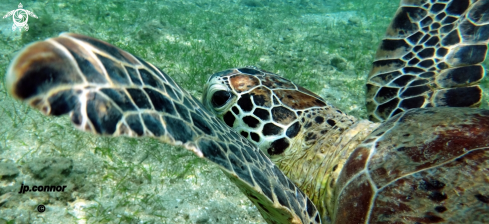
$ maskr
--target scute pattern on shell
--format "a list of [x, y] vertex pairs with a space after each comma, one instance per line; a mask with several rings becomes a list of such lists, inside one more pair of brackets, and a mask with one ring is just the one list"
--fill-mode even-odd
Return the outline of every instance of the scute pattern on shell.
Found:
[[[366, 141], [354, 151], [346, 163], [343, 171], [340, 175], [335, 191], [338, 197], [336, 211], [336, 223], [410, 223], [414, 222], [429, 223], [449, 222], [460, 223], [487, 222], [488, 216], [466, 216], [469, 212], [482, 211], [489, 215], [489, 187], [487, 183], [489, 179], [489, 111], [466, 108], [431, 108], [429, 109], [415, 109], [396, 116], [386, 122], [368, 136]], [[354, 213], [350, 208], [356, 207]]]
[[444, 106], [457, 107], [474, 107], [480, 105], [482, 97], [482, 91], [479, 85], [485, 74], [481, 64], [485, 59], [489, 37], [489, 1], [485, 0], [430, 1], [426, 0], [403, 0], [376, 54], [372, 69], [369, 74], [367, 86], [367, 108], [369, 112], [369, 119], [373, 121], [383, 121], [397, 114], [412, 108], [418, 108]]

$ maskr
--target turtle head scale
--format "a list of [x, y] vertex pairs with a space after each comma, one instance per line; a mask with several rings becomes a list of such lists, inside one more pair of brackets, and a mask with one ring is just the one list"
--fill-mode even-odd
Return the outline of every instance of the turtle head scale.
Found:
[[[202, 100], [205, 107], [214, 113], [227, 124], [270, 156], [287, 154], [288, 149], [297, 144], [303, 144], [305, 140], [314, 141], [317, 133], [312, 133], [311, 130], [328, 130], [322, 126], [341, 127], [343, 121], [337, 118], [346, 116], [339, 110], [325, 103], [323, 99], [315, 94], [279, 76], [254, 67], [246, 67], [227, 70], [212, 75], [206, 84]], [[308, 138], [304, 138], [304, 134], [309, 134]]]

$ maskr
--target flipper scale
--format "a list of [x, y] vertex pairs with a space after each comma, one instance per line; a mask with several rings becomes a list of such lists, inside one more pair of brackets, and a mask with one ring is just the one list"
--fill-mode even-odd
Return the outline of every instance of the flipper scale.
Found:
[[6, 80], [8, 91], [15, 97], [42, 111], [46, 115], [57, 115], [69, 114], [72, 122], [78, 129], [100, 135], [112, 136], [153, 137], [171, 145], [180, 145], [195, 153], [199, 157], [207, 159], [217, 164], [223, 171], [258, 208], [266, 221], [270, 223], [320, 223], [319, 214], [314, 206], [301, 190], [294, 185], [262, 152], [230, 128], [223, 124], [204, 108], [198, 100], [182, 89], [167, 75], [152, 65], [103, 41], [81, 35], [65, 33], [59, 37], [32, 44], [23, 49], [13, 61], [8, 69]]
[[489, 0], [471, 1], [467, 0], [439, 1], [403, 0], [377, 51], [373, 65], [368, 77], [367, 90], [367, 107], [370, 119], [374, 121], [383, 121], [394, 115], [413, 108], [448, 106], [459, 107], [476, 107], [480, 105], [482, 98], [482, 90], [479, 85], [485, 74], [484, 67], [480, 64], [485, 60], [489, 38]]

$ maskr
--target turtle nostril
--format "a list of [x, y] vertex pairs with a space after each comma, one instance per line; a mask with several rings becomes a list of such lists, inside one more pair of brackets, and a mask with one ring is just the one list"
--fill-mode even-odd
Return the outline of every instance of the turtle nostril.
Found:
[[214, 93], [211, 100], [213, 107], [222, 107], [231, 97], [231, 93], [227, 92], [229, 91], [219, 90]]

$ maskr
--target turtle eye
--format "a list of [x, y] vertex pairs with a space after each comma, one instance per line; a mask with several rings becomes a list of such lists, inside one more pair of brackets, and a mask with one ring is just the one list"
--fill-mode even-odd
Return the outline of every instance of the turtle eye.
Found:
[[231, 93], [227, 91], [221, 90], [219, 90], [214, 93], [211, 100], [213, 107], [217, 108], [220, 107], [224, 106], [228, 101], [231, 97]]

